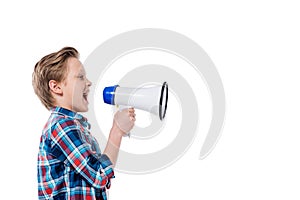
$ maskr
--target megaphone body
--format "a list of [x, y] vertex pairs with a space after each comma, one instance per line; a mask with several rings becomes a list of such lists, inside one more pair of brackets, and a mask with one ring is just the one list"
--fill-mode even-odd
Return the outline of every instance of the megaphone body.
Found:
[[118, 85], [113, 86], [105, 87], [103, 91], [103, 99], [106, 104], [114, 105], [132, 107], [138, 109], [144, 110], [159, 116], [160, 120], [164, 119], [166, 114], [168, 98], [168, 86], [165, 81], [161, 86], [145, 87], [135, 88], [121, 87]]

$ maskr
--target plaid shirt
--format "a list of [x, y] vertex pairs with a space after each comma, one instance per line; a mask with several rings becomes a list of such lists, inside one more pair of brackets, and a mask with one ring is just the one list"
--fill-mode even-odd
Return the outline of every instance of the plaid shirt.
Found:
[[87, 200], [102, 199], [107, 200], [106, 191], [110, 186], [110, 179], [114, 177], [114, 172], [112, 168], [112, 164], [108, 157], [100, 152], [99, 146], [95, 138], [89, 132], [90, 126], [86, 118], [79, 114], [60, 107], [56, 107], [51, 110], [52, 112], [50, 117], [44, 128], [41, 138], [38, 156], [38, 193], [39, 199], [66, 200], [82, 199]]

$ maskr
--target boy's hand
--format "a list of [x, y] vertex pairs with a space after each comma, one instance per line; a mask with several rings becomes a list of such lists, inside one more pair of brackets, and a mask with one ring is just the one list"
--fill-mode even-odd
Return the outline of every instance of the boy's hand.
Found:
[[123, 137], [127, 132], [128, 134], [133, 127], [136, 119], [135, 118], [135, 112], [134, 108], [128, 108], [130, 109], [126, 109], [119, 111], [117, 111], [114, 116], [114, 120], [113, 127], [119, 129]]

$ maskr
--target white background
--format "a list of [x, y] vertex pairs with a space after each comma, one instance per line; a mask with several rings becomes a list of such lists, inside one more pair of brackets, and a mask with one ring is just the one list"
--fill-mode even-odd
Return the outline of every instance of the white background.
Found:
[[225, 87], [226, 99], [226, 119], [221, 138], [213, 152], [205, 160], [198, 160], [200, 148], [200, 136], [196, 138], [190, 149], [178, 162], [159, 172], [146, 175], [130, 175], [117, 173], [110, 192], [110, 199], [272, 199], [299, 199], [300, 168], [299, 155], [300, 151], [299, 120], [300, 116], [299, 71], [300, 31], [299, 27], [300, 15], [297, 1], [286, 0], [278, 1], [255, 0], [249, 1], [234, 0], [226, 1], [109, 1], [55, 1], [9, 1], [0, 3], [0, 15], [1, 87], [1, 165], [1, 199], [37, 199], [36, 168], [36, 158], [41, 130], [49, 114], [34, 94], [31, 85], [31, 76], [34, 64], [43, 56], [66, 46], [75, 46], [80, 52], [82, 61], [101, 43], [113, 36], [126, 31], [141, 28], [160, 28], [169, 29], [183, 34], [195, 41], [207, 52], [217, 67]]

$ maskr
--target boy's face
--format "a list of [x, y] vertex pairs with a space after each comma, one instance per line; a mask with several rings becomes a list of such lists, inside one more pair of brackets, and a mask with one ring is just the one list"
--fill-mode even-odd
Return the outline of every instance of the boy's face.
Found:
[[71, 110], [77, 112], [84, 112], [88, 111], [88, 99], [89, 87], [91, 86], [91, 82], [87, 79], [85, 70], [84, 70], [83, 66], [79, 60], [76, 58], [72, 57], [68, 59], [67, 66], [67, 76], [64, 82], [64, 84], [62, 84], [63, 100], [64, 107], [66, 107]]

